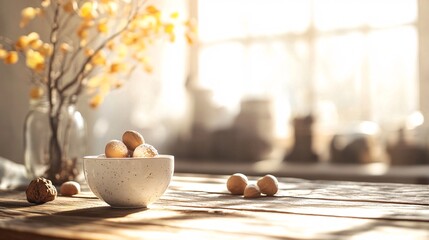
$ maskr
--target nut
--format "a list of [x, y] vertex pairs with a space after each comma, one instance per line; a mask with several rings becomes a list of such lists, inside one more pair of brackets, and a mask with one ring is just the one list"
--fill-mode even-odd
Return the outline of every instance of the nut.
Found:
[[235, 173], [228, 178], [227, 183], [227, 188], [231, 193], [232, 194], [237, 195], [241, 195], [244, 193], [244, 189], [246, 188], [248, 181], [247, 177], [243, 174], [239, 173]]
[[53, 186], [51, 181], [42, 177], [39, 177], [39, 178], [32, 180], [28, 186], [26, 190], [26, 195], [28, 202], [32, 203], [39, 204], [45, 203], [49, 201], [53, 201], [56, 197], [57, 195], [57, 191], [55, 187], [56, 186]]
[[123, 158], [128, 156], [128, 150], [125, 144], [122, 142], [118, 140], [111, 140], [106, 144], [105, 151], [105, 156], [108, 158]]
[[157, 151], [152, 145], [148, 144], [142, 144], [135, 148], [133, 155], [134, 158], [139, 157], [154, 157], [158, 155], [158, 153]]
[[129, 150], [134, 151], [136, 147], [137, 147], [140, 145], [145, 143], [144, 139], [142, 135], [136, 131], [130, 130], [126, 131], [125, 131], [122, 137], [122, 140]]
[[260, 190], [258, 186], [254, 184], [248, 184], [244, 190], [244, 198], [257, 198], [261, 196], [261, 194]]
[[265, 175], [265, 176], [259, 179], [258, 178], [257, 185], [262, 193], [268, 195], [266, 196], [271, 196], [275, 195], [278, 191], [278, 181], [276, 177], [272, 175]]
[[66, 196], [72, 196], [80, 193], [81, 187], [80, 189], [80, 184], [74, 181], [69, 181], [65, 182], [61, 185], [60, 190], [61, 195]]

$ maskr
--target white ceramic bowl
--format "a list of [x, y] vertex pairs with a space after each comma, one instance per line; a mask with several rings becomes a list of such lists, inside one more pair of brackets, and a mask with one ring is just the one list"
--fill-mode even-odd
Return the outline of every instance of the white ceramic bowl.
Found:
[[149, 158], [107, 158], [103, 155], [99, 156], [90, 156], [84, 157], [84, 172], [85, 178], [92, 192], [99, 198], [113, 207], [120, 208], [132, 208], [147, 207], [159, 199], [164, 194], [170, 183], [174, 170], [174, 156], [170, 155], [161, 155]]

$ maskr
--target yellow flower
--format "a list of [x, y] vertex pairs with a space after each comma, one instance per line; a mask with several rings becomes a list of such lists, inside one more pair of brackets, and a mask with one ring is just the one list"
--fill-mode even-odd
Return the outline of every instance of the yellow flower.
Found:
[[21, 12], [21, 21], [19, 25], [22, 29], [24, 27], [39, 14], [41, 13], [40, 9], [39, 8], [27, 7], [28, 8], [24, 8]]
[[15, 51], [12, 51], [8, 52], [4, 59], [4, 63], [7, 64], [14, 64], [19, 60], [18, 55], [19, 54]]
[[72, 0], [68, 0], [63, 6], [63, 10], [68, 13], [72, 13], [78, 8], [77, 5], [76, 1]]
[[87, 38], [88, 38], [89, 34], [88, 30], [81, 28], [79, 30], [78, 28], [77, 34], [79, 38], [83, 40]]
[[135, 30], [136, 28], [143, 29], [154, 29], [157, 24], [157, 20], [154, 16], [150, 15], [144, 15], [137, 18], [132, 22], [131, 21], [130, 28], [131, 30]]
[[87, 28], [85, 29], [93, 27], [95, 24], [94, 20], [89, 20], [82, 22], [80, 27], [83, 28]]
[[174, 13], [170, 14], [170, 17], [173, 19], [177, 19], [179, 17], [179, 13], [177, 12], [172, 12]]
[[145, 64], [144, 66], [143, 64], [144, 70], [148, 73], [152, 73], [153, 71], [153, 67], [151, 65], [147, 64]]
[[112, 86], [111, 85], [112, 80], [111, 76], [104, 75], [102, 78], [102, 80], [99, 85], [98, 88], [99, 93], [103, 95], [103, 96], [107, 95], [110, 91]]
[[83, 18], [87, 20], [91, 20], [96, 18], [98, 15], [97, 10], [97, 6], [96, 2], [88, 1], [89, 2], [85, 2], [79, 10], [79, 15]]
[[61, 43], [60, 46], [60, 50], [64, 53], [66, 53], [72, 51], [72, 47], [67, 43]]
[[24, 35], [19, 37], [15, 44], [16, 49], [21, 50], [26, 49], [28, 46], [29, 41], [28, 36], [27, 36]]
[[139, 45], [134, 46], [140, 51], [142, 51], [146, 49], [146, 43], [144, 41], [141, 41], [137, 44]]
[[98, 32], [103, 33], [107, 33], [108, 31], [107, 19], [103, 18], [105, 19], [100, 20], [98, 24], [97, 23], [97, 28]]
[[40, 48], [42, 44], [43, 44], [39, 38], [39, 34], [35, 32], [32, 32], [26, 36], [24, 35], [19, 37], [16, 43], [15, 42], [15, 47], [19, 50], [24, 50], [30, 46], [34, 49], [36, 49]]
[[166, 23], [168, 24], [164, 24], [164, 32], [168, 34], [170, 38], [170, 41], [173, 42], [174, 42], [176, 37], [174, 33], [175, 25], [170, 23]]
[[44, 64], [45, 60], [43, 56], [40, 52], [39, 52], [31, 49], [26, 52], [26, 65], [31, 69], [41, 71], [39, 70], [43, 70], [42, 67]]
[[188, 43], [189, 44], [193, 44], [194, 42], [195, 36], [191, 33], [189, 32], [185, 34], [186, 39]]
[[50, 56], [53, 52], [53, 48], [51, 44], [47, 43], [43, 43], [43, 44], [38, 50], [40, 54], [46, 57], [46, 56]]
[[139, 39], [139, 35], [138, 37], [137, 34], [133, 32], [124, 32], [121, 39], [124, 44], [127, 45], [132, 45], [136, 43]]
[[149, 60], [144, 56], [141, 54], [138, 54], [134, 55], [134, 58], [138, 61], [139, 61], [140, 64], [142, 64], [143, 68], [147, 73], [151, 73], [153, 72], [153, 68], [151, 64], [150, 65], [150, 60]]
[[31, 33], [26, 36], [28, 36], [28, 40], [29, 42], [34, 41], [40, 39], [40, 38], [39, 34], [35, 32], [31, 32]]
[[27, 35], [28, 45], [29, 45], [34, 49], [38, 49], [43, 43], [40, 39], [40, 37], [38, 33], [34, 32], [31, 33]]
[[102, 80], [103, 80], [103, 77], [99, 76], [95, 76], [91, 78], [90, 78], [87, 83], [87, 87], [90, 88], [96, 88], [100, 85]]
[[43, 42], [39, 39], [32, 41], [29, 43], [31, 48], [34, 49], [39, 49], [43, 44]]
[[0, 49], [0, 59], [4, 59], [7, 55], [8, 54], [7, 51], [1, 48]]
[[117, 63], [112, 63], [110, 67], [110, 73], [116, 73], [121, 71], [125, 71], [126, 69], [126, 65], [122, 63], [119, 63], [115, 62]]
[[185, 26], [189, 29], [190, 32], [197, 33], [197, 24], [195, 20], [196, 19], [191, 19], [185, 22]]
[[89, 48], [87, 48], [84, 50], [84, 54], [89, 57], [90, 55], [91, 57], [94, 53], [94, 50]]
[[164, 25], [164, 29], [165, 33], [172, 34], [170, 33], [174, 33], [174, 28], [175, 28], [174, 24], [168, 23]]
[[80, 47], [84, 47], [88, 44], [88, 40], [86, 39], [82, 39], [81, 41], [80, 39], [79, 45], [80, 43]]
[[106, 63], [106, 56], [104, 52], [100, 51], [98, 52], [97, 53], [94, 57], [93, 56], [92, 63], [95, 65], [105, 65]]
[[112, 1], [109, 1], [106, 6], [106, 10], [108, 15], [113, 16], [117, 13], [118, 7], [117, 3]]
[[30, 91], [29, 95], [31, 99], [38, 99], [42, 97], [44, 93], [43, 88], [39, 87], [32, 87], [30, 90]]
[[36, 65], [35, 71], [37, 72], [41, 72], [45, 70], [45, 63], [40, 63]]
[[87, 39], [89, 35], [89, 31], [88, 29], [94, 26], [94, 21], [90, 20], [91, 21], [85, 21], [81, 23], [77, 30], [77, 34], [78, 36], [81, 40], [85, 40]]
[[104, 98], [105, 97], [100, 94], [96, 94], [98, 95], [93, 96], [90, 100], [89, 104], [91, 108], [96, 108], [103, 102]]
[[91, 63], [87, 63], [85, 66], [84, 71], [87, 72], [93, 69], [93, 65]]
[[146, 12], [148, 12], [150, 14], [155, 14], [159, 13], [159, 11], [155, 6], [151, 5], [150, 5], [146, 7]]
[[42, 0], [41, 6], [45, 8], [50, 6], [51, 2], [50, 0]]
[[106, 45], [106, 46], [109, 50], [113, 50], [115, 47], [115, 42], [113, 41], [109, 41]]

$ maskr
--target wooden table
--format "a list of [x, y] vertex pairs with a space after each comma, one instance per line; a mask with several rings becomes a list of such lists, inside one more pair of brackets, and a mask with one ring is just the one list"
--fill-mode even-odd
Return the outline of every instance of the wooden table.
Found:
[[390, 239], [429, 239], [429, 185], [366, 183], [322, 181], [312, 181], [289, 178], [280, 178], [280, 192], [274, 197], [264, 197], [256, 199], [245, 199], [241, 196], [230, 195], [226, 190], [225, 183], [228, 176], [222, 176], [187, 174], [176, 174], [169, 188], [162, 198], [148, 209], [113, 209], [87, 191], [75, 197], [58, 197], [55, 201], [40, 205], [34, 205], [27, 202], [23, 191], [0, 191], [0, 239], [223, 239]]

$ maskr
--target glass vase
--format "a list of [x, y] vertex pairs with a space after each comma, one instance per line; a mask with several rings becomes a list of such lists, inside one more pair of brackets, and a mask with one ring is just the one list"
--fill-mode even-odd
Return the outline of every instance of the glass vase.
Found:
[[84, 119], [79, 111], [77, 111], [75, 103], [65, 101], [60, 105], [51, 104], [46, 100], [32, 100], [29, 111], [25, 119], [24, 128], [24, 159], [28, 177], [32, 179], [39, 177], [44, 177], [50, 180], [57, 185], [70, 180], [80, 181], [83, 179], [82, 158], [85, 154], [86, 150], [86, 125]]

